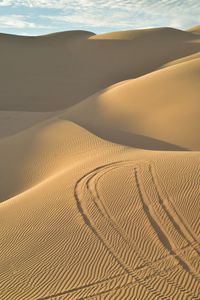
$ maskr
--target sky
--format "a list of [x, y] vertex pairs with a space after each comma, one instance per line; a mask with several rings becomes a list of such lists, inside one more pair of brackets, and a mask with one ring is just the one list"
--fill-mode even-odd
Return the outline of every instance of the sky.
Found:
[[23, 35], [39, 35], [53, 32], [69, 30], [84, 30], [91, 31], [95, 33], [101, 33], [121, 30], [158, 27], [174, 27], [180, 29], [186, 29], [198, 24], [200, 24], [200, 0], [110, 0], [0, 0], [0, 32]]

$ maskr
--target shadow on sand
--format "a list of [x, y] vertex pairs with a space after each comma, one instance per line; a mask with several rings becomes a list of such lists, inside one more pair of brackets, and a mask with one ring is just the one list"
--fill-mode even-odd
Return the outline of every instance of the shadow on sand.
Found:
[[101, 127], [95, 126], [91, 126], [85, 123], [81, 122], [75, 121], [72, 119], [69, 121], [71, 121], [80, 126], [99, 137], [110, 142], [118, 144], [135, 148], [148, 150], [167, 151], [190, 151], [190, 149], [185, 148], [178, 145], [173, 144], [147, 136], [130, 133], [113, 128], [104, 128], [102, 125]]

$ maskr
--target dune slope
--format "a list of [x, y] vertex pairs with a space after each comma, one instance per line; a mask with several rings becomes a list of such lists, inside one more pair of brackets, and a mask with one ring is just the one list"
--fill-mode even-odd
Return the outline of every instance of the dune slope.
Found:
[[193, 27], [188, 29], [187, 31], [190, 32], [196, 33], [200, 33], [200, 25], [195, 25], [197, 26], [193, 26]]
[[137, 147], [150, 149], [173, 150], [189, 149], [190, 150], [200, 150], [200, 145], [199, 140], [196, 136], [199, 123], [200, 65], [200, 59], [198, 58], [193, 60], [171, 66], [133, 80], [126, 81], [118, 85], [112, 86], [84, 101], [70, 108], [63, 117], [71, 120], [99, 135], [112, 141]]
[[[74, 148], [71, 141], [64, 148], [72, 149], [72, 153], [65, 157], [57, 170], [54, 165], [54, 173], [1, 204], [1, 271], [2, 299], [83, 299], [87, 298], [102, 299], [142, 299], [145, 294], [145, 299], [181, 299], [187, 295], [187, 299], [198, 299], [199, 285], [199, 244], [198, 191], [196, 187], [199, 181], [199, 153], [166, 153], [146, 151], [136, 151], [104, 142], [85, 132], [71, 124], [72, 137], [79, 142]], [[80, 143], [83, 137], [86, 143], [81, 149], [84, 152], [80, 155]], [[56, 161], [54, 154], [48, 163]]]
[[39, 111], [51, 111], [60, 110], [78, 102], [98, 91], [120, 81], [140, 76], [155, 70], [165, 64], [173, 60], [196, 53], [200, 50], [199, 35], [170, 28], [160, 28], [158, 29], [136, 30], [120, 33], [113, 33], [106, 35], [95, 35], [89, 32], [79, 31], [66, 32], [38, 37], [21, 37], [5, 35], [0, 35], [0, 50], [1, 54], [0, 59], [1, 71], [0, 75], [1, 89], [0, 88], [1, 95], [0, 110], [6, 110]]

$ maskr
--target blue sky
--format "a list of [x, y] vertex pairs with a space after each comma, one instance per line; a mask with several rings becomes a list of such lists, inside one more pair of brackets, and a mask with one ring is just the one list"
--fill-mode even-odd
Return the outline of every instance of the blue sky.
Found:
[[97, 33], [120, 30], [144, 28], [169, 26], [181, 29], [185, 29], [191, 27], [200, 23], [200, 0], [110, 0], [0, 0], [0, 32], [27, 35], [38, 35], [52, 32], [68, 30], [74, 30], [78, 29], [91, 31]]

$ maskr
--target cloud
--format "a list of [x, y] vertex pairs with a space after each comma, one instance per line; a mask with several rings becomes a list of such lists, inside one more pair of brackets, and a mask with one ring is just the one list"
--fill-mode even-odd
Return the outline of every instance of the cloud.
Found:
[[[155, 0], [142, 0], [138, 1], [134, 0], [125, 0], [121, 1], [117, 0], [98, 0], [94, 1], [88, 0], [73, 0], [73, 2], [69, 0], [58, 1], [59, 5], [63, 7], [63, 11], [58, 15], [40, 16], [54, 23], [61, 24], [79, 24], [84, 26], [99, 27], [113, 27], [117, 29], [120, 28], [136, 28], [153, 27], [168, 26], [180, 28], [185, 28], [196, 23], [200, 23], [200, 7], [199, 0]], [[35, 1], [41, 4], [45, 1]]]
[[37, 25], [35, 23], [27, 21], [25, 17], [21, 15], [9, 15], [5, 16], [0, 16], [0, 27], [5, 28], [37, 28]]
[[7, 0], [3, 0], [1, 1], [0, 2], [0, 6], [9, 6], [13, 4], [13, 1]]
[[[34, 22], [50, 26], [65, 27], [70, 29], [72, 27], [77, 26], [89, 29], [94, 27], [102, 31], [108, 28], [116, 29], [133, 28], [155, 27], [170, 26], [184, 29], [193, 25], [200, 23], [200, 4], [199, 0], [0, 0], [0, 7], [13, 11], [21, 9], [27, 12], [31, 11], [32, 16], [37, 20], [32, 21], [22, 18], [22, 15], [14, 18], [13, 22], [15, 21], [18, 27], [27, 24], [26, 28], [31, 28], [27, 26], [37, 26]], [[12, 23], [12, 20], [8, 21]]]
[[43, 25], [41, 24], [35, 23], [29, 20], [29, 17], [22, 15], [3, 15], [5, 16], [0, 16], [0, 28], [7, 28], [26, 29], [36, 29], [53, 28], [50, 26]]
[[33, 7], [38, 8], [62, 8], [60, 9], [64, 8], [67, 4], [71, 2], [72, 1], [64, 0], [48, 0], [50, 1], [44, 0], [0, 0], [0, 6], [12, 6], [14, 7], [21, 6], [33, 8]]
[[113, 26], [118, 27], [127, 27], [127, 28], [132, 26], [130, 22], [126, 21], [126, 16], [124, 16], [124, 13], [120, 13], [112, 15], [111, 13], [109, 16], [97, 16], [92, 14], [86, 13], [70, 15], [62, 15], [58, 16], [52, 15], [45, 15], [39, 17], [43, 18], [51, 21], [55, 26], [56, 23], [59, 27], [59, 24], [64, 24], [64, 23], [84, 26], [97, 27], [108, 27], [112, 28]]
[[177, 10], [191, 11], [191, 9], [196, 9], [200, 10], [199, 0], [138, 0], [106, 0], [94, 0], [96, 1], [90, 0], [0, 0], [0, 6], [20, 6], [45, 8], [59, 8], [64, 9], [73, 6], [80, 6], [81, 8], [86, 7], [100, 8], [101, 7], [108, 7], [112, 9], [119, 8], [125, 8], [132, 9], [136, 8], [139, 9], [143, 9], [157, 10], [163, 12], [163, 9], [167, 9], [168, 11]]

